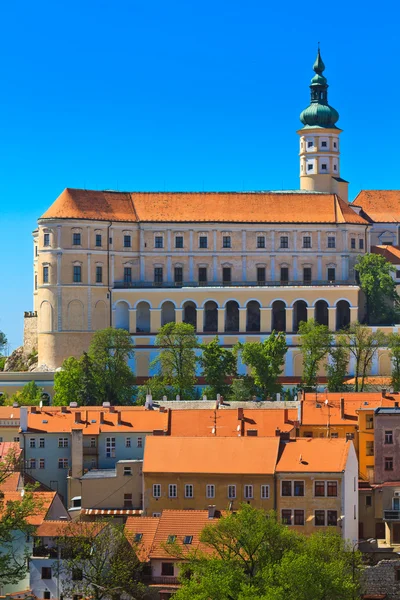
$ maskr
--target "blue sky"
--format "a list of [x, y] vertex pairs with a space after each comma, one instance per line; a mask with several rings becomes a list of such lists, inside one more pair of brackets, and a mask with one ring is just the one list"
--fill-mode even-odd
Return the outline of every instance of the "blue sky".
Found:
[[0, 5], [0, 155], [2, 290], [0, 297], [0, 329], [6, 332], [12, 349], [22, 342], [23, 311], [32, 309], [32, 233], [37, 219], [65, 187], [131, 190], [210, 190], [285, 189], [298, 187], [298, 115], [308, 103], [311, 69], [319, 40], [329, 83], [329, 102], [339, 111], [342, 134], [341, 175], [349, 180], [352, 199], [361, 188], [399, 188], [400, 90], [400, 39], [398, 35], [399, 7], [397, 2], [339, 1], [332, 3], [269, 2], [265, 0], [107, 0], [40, 0], [36, 3], [18, 0]]

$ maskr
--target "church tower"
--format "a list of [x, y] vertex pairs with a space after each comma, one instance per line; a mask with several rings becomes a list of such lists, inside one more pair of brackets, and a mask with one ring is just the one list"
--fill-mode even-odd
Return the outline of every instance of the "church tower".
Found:
[[339, 116], [338, 112], [328, 104], [328, 83], [323, 74], [325, 68], [319, 49], [313, 68], [315, 74], [311, 81], [311, 104], [299, 115], [304, 127], [297, 132], [300, 136], [300, 189], [320, 192], [335, 193], [344, 200], [348, 202], [348, 182], [340, 177], [340, 142], [339, 137], [342, 130], [336, 126]]

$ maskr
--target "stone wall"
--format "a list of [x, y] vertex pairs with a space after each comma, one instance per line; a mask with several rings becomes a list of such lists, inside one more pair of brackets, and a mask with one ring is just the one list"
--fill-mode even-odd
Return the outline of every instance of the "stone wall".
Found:
[[377, 565], [366, 567], [362, 576], [362, 587], [364, 594], [372, 595], [377, 594], [387, 594], [387, 600], [400, 600], [400, 560], [382, 560]]
[[38, 318], [36, 312], [24, 312], [24, 335], [23, 339], [24, 353], [28, 355], [32, 352], [33, 349], [37, 349], [38, 345], [38, 339], [37, 330]]

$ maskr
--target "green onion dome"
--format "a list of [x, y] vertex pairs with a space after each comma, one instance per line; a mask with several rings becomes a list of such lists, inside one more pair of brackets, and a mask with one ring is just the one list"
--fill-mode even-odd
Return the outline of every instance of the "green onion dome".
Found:
[[322, 60], [319, 48], [317, 57], [313, 67], [315, 74], [311, 81], [310, 89], [311, 91], [311, 103], [300, 115], [300, 119], [305, 127], [336, 128], [336, 123], [339, 118], [338, 112], [328, 104], [328, 85], [327, 80], [322, 74], [325, 69], [325, 66]]

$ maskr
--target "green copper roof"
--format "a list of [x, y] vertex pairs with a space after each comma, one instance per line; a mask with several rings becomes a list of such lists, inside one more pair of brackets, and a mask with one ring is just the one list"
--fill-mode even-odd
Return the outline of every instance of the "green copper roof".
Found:
[[311, 91], [311, 104], [300, 114], [300, 120], [306, 128], [314, 127], [329, 128], [336, 128], [336, 123], [339, 118], [338, 112], [328, 104], [328, 85], [327, 80], [322, 74], [325, 69], [325, 66], [322, 60], [319, 48], [318, 50], [317, 57], [313, 67], [315, 74], [311, 81], [310, 89]]

